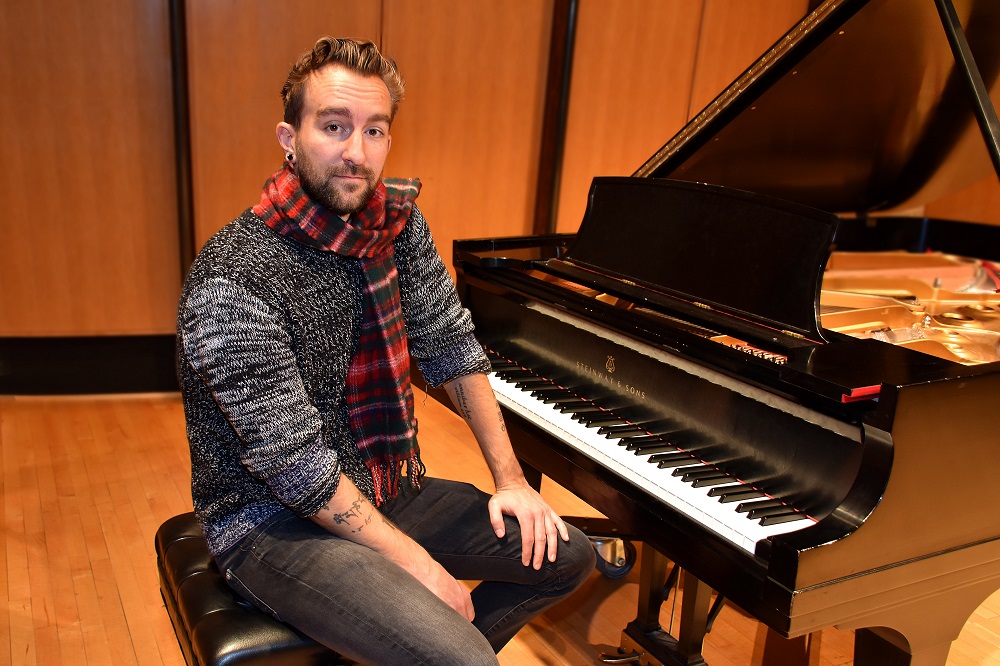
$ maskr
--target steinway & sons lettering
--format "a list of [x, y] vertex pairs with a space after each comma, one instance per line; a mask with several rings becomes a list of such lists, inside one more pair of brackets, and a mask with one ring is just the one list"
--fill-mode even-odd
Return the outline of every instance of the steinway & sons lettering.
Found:
[[579, 371], [612, 388], [627, 393], [632, 396], [642, 400], [646, 400], [646, 395], [645, 391], [619, 379], [611, 374], [615, 372], [614, 358], [609, 356], [604, 368], [600, 369], [579, 361], [577, 361], [576, 366]]

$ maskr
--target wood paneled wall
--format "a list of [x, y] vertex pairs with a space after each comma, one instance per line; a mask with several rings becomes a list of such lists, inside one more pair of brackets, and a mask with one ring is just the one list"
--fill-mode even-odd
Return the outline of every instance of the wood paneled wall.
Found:
[[198, 250], [212, 234], [259, 200], [262, 183], [280, 166], [284, 156], [276, 138], [275, 127], [282, 118], [280, 90], [294, 61], [320, 37], [327, 35], [380, 41], [382, 0], [285, 0], [276, 3], [263, 0], [186, 0], [186, 10], [194, 228], [195, 245]]
[[57, 0], [0, 3], [0, 122], [4, 138], [0, 145], [3, 176], [0, 180], [0, 336], [41, 336], [154, 333], [172, 331], [180, 278], [172, 121], [169, 22], [166, 1], [106, 0], [100, 3], [68, 3]]
[[[6, 132], [0, 155], [5, 166], [0, 191], [6, 206], [0, 224], [0, 337], [171, 334], [181, 278], [172, 109], [169, 4], [163, 0], [107, 0], [94, 6], [39, 0], [0, 3], [0, 125]], [[195, 247], [257, 199], [261, 184], [283, 159], [273, 133], [281, 112], [278, 92], [293, 59], [323, 33], [373, 39], [398, 61], [410, 87], [394, 126], [387, 175], [421, 177], [425, 187], [420, 199], [444, 257], [450, 263], [452, 239], [530, 233], [534, 208], [553, 0], [478, 2], [459, 0], [185, 0]], [[580, 0], [558, 220], [559, 231], [577, 230], [593, 175], [629, 175], [807, 11], [808, 0]], [[1000, 193], [993, 180], [927, 209], [933, 215], [1000, 223]]]
[[637, 169], [774, 42], [807, 13], [808, 0], [657, 0], [632, 0], [609, 3], [598, 0], [581, 0], [567, 129], [566, 152], [559, 198], [558, 231], [575, 232], [583, 218], [592, 177], [602, 175], [630, 175]]
[[530, 233], [539, 156], [552, 8], [552, 0], [511, 0], [504, 2], [469, 2], [465, 0], [387, 0], [383, 38], [385, 51], [397, 60], [409, 87], [393, 128], [393, 146], [386, 169], [387, 174], [420, 177], [424, 186], [417, 203], [426, 214], [441, 255], [450, 266], [452, 239], [525, 234]]
[[273, 131], [281, 117], [280, 88], [295, 57], [323, 34], [373, 39], [398, 63], [408, 88], [392, 129], [393, 145], [385, 171], [386, 176], [421, 177], [424, 187], [418, 203], [427, 216], [442, 254], [449, 263], [453, 238], [528, 233], [533, 201], [552, 0], [519, 0], [497, 4], [459, 0], [341, 0], [337, 1], [299, 0], [291, 5], [241, 0], [187, 0], [196, 244], [199, 248], [211, 234], [257, 200], [263, 181], [283, 159]]

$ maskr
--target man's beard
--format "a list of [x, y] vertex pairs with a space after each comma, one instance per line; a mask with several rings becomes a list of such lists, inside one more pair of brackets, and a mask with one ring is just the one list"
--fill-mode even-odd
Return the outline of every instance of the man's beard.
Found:
[[[297, 151], [296, 168], [302, 189], [315, 201], [336, 215], [348, 215], [356, 213], [364, 209], [376, 190], [379, 182], [377, 174], [367, 167], [347, 164], [340, 164], [328, 167], [322, 172], [312, 163], [308, 159], [304, 159], [304, 153]], [[350, 191], [337, 190], [335, 176], [362, 176], [365, 180], [365, 184]]]

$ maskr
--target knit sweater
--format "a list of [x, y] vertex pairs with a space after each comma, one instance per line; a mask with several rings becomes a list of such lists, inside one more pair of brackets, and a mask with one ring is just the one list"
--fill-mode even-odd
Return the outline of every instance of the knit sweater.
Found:
[[[373, 482], [351, 435], [345, 396], [346, 377], [361, 327], [364, 276], [358, 259], [310, 248], [274, 232], [249, 210], [211, 238], [193, 263], [181, 296], [178, 319], [178, 369], [191, 454], [193, 504], [213, 555], [223, 552], [284, 506], [305, 518], [317, 513], [336, 492], [341, 471], [373, 500]], [[464, 374], [488, 370], [489, 363], [475, 339], [470, 315], [461, 305], [420, 210], [415, 206], [405, 227], [394, 243], [402, 305], [411, 354], [429, 384], [436, 387]]]

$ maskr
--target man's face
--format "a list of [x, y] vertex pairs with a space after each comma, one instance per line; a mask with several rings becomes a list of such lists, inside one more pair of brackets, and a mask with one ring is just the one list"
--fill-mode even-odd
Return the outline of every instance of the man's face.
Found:
[[313, 199], [335, 214], [345, 216], [362, 210], [373, 194], [379, 182], [391, 143], [389, 132], [391, 117], [391, 99], [385, 83], [377, 76], [362, 76], [339, 66], [327, 66], [311, 75], [305, 82], [303, 109], [298, 130], [282, 122], [278, 127], [279, 140], [288, 151], [282, 138], [282, 127], [286, 128], [298, 175], [303, 188]]

